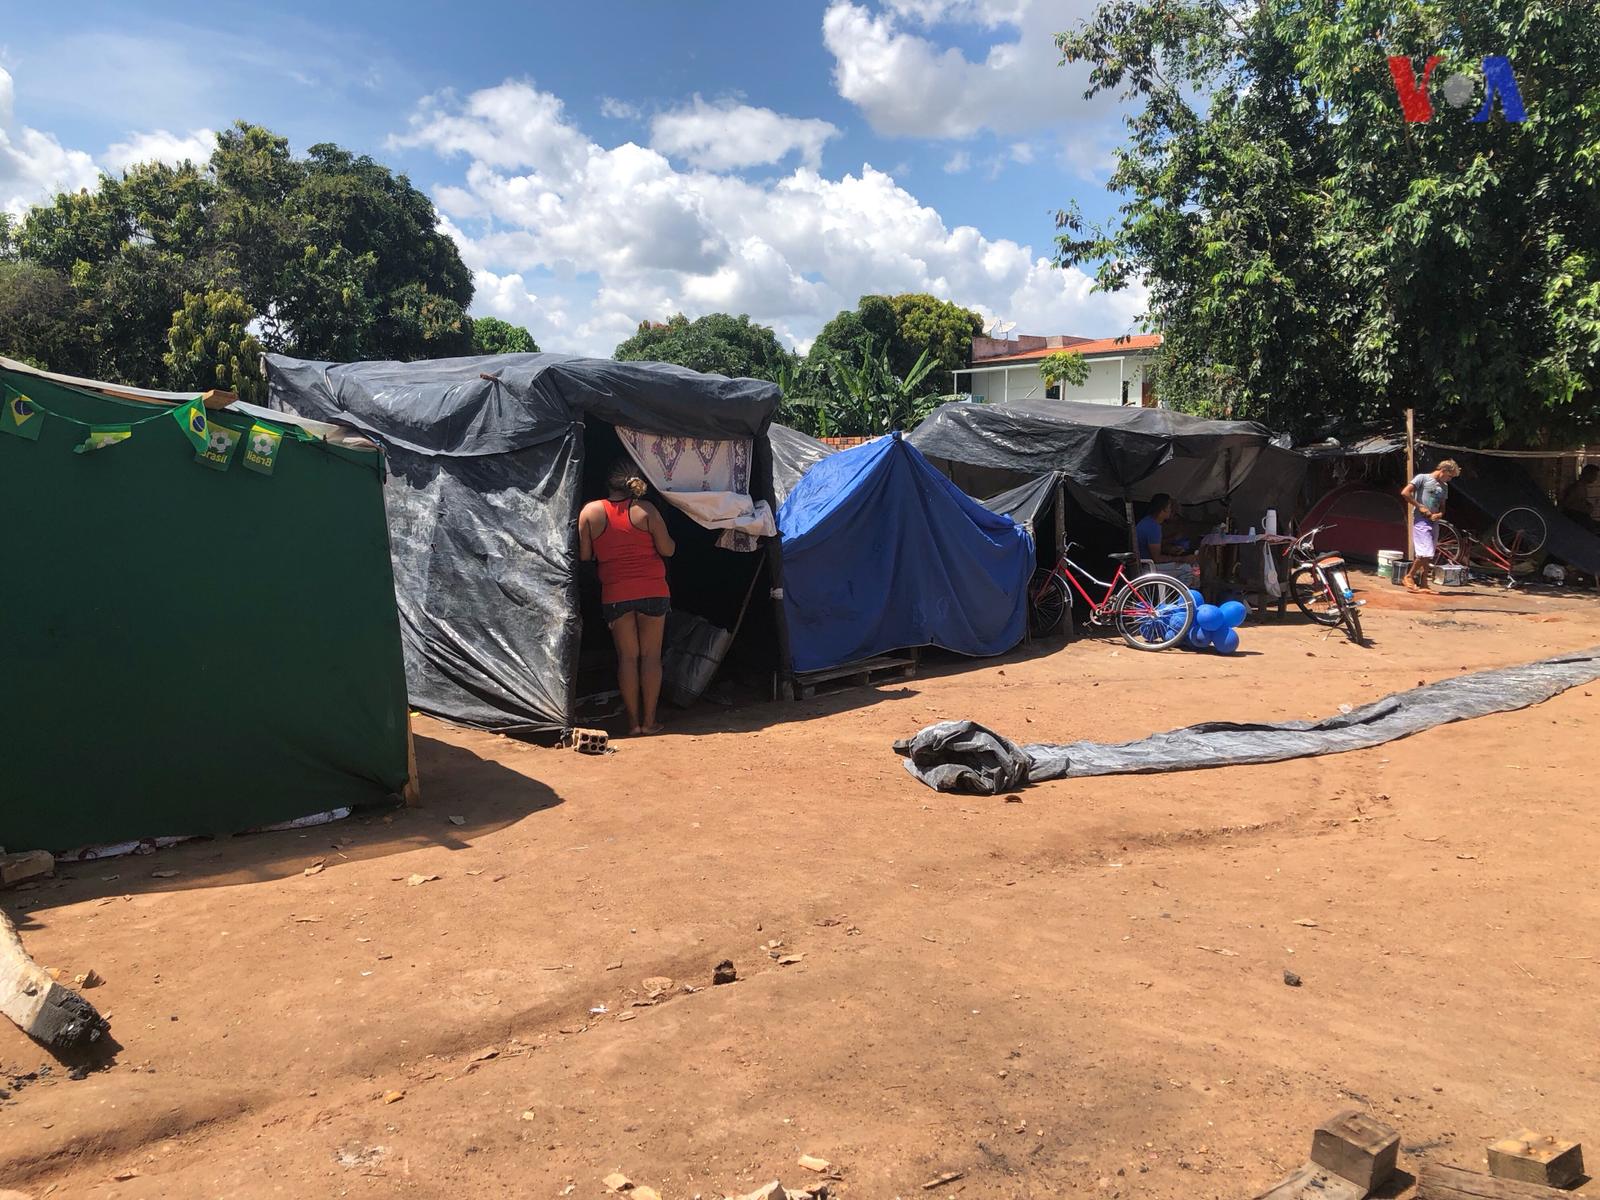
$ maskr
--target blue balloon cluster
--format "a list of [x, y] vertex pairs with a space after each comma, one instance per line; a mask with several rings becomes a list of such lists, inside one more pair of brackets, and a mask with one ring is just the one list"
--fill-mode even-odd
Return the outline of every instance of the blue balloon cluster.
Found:
[[1248, 606], [1237, 600], [1230, 600], [1220, 605], [1207, 604], [1199, 590], [1192, 590], [1191, 595], [1196, 606], [1196, 615], [1187, 638], [1188, 644], [1195, 649], [1211, 648], [1222, 654], [1232, 654], [1239, 648], [1240, 640], [1237, 629], [1248, 617]]

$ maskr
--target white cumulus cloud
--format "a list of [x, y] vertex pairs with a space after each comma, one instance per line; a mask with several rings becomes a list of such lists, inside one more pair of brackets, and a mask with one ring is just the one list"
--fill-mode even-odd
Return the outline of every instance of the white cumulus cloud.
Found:
[[[510, 81], [460, 98], [446, 94], [425, 100], [401, 142], [467, 161], [463, 177], [435, 191], [445, 230], [457, 239], [481, 289], [476, 309], [520, 319], [547, 348], [606, 355], [644, 319], [661, 319], [673, 313], [742, 312], [773, 328], [792, 345], [807, 346], [824, 321], [865, 294], [923, 290], [1016, 323], [1027, 332], [1108, 335], [1129, 331], [1145, 304], [1141, 294], [1095, 295], [1083, 271], [1058, 269], [1033, 248], [962, 225], [952, 227], [890, 176], [868, 164], [834, 179], [805, 164], [778, 178], [755, 180], [693, 163], [678, 166], [657, 147], [599, 144], [570, 123], [560, 100], [526, 82]], [[536, 296], [525, 281], [544, 279]]]
[[[1094, 0], [1064, 0], [1058, 3], [1024, 0], [1008, 4], [935, 0], [891, 0], [880, 8], [850, 0], [833, 0], [823, 18], [824, 43], [835, 59], [834, 82], [839, 95], [859, 108], [877, 133], [932, 138], [967, 138], [986, 130], [1002, 135], [1053, 129], [1072, 137], [1075, 124], [1103, 119], [1113, 106], [1110, 96], [1084, 101], [1087, 70], [1082, 63], [1062, 68], [1053, 35], [1071, 28], [1093, 11]], [[974, 60], [955, 46], [942, 47], [923, 32], [906, 27], [909, 18], [920, 24], [959, 17], [993, 27], [1007, 25], [1014, 28]]]
[[163, 129], [136, 134], [125, 141], [112, 144], [101, 157], [102, 164], [111, 171], [121, 172], [138, 163], [158, 162], [176, 166], [186, 161], [202, 166], [208, 161], [216, 143], [215, 131], [202, 127], [182, 136]]
[[696, 94], [689, 106], [655, 115], [651, 123], [651, 146], [670, 156], [709, 170], [720, 171], [778, 163], [797, 152], [801, 162], [813, 168], [818, 167], [825, 142], [840, 131], [826, 120], [786, 116], [772, 110], [727, 100], [709, 104]]
[[30, 206], [59, 192], [94, 186], [100, 175], [90, 154], [64, 147], [53, 135], [16, 123], [14, 116], [14, 86], [12, 75], [0, 67], [0, 211], [19, 215]]

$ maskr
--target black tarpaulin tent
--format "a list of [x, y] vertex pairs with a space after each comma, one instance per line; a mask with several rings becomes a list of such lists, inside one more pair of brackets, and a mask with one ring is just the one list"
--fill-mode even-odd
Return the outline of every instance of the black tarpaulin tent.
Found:
[[392, 474], [385, 490], [412, 705], [463, 724], [503, 730], [553, 730], [573, 725], [586, 644], [596, 650], [596, 691], [610, 685], [609, 646], [591, 581], [577, 570], [575, 520], [583, 501], [602, 493], [606, 469], [626, 451], [670, 504], [662, 508], [681, 547], [670, 574], [676, 610], [668, 642], [696, 639], [727, 654], [734, 633], [748, 609], [757, 655], [770, 670], [782, 662], [780, 621], [767, 605], [748, 605], [759, 572], [775, 550], [768, 430], [780, 393], [773, 383], [708, 375], [656, 363], [626, 363], [554, 354], [525, 354], [414, 362], [320, 363], [267, 355], [270, 403], [276, 409], [356, 427], [386, 447]]
[[[1163, 491], [1187, 507], [1227, 502], [1248, 481], [1252, 505], [1291, 507], [1304, 474], [1304, 459], [1276, 444], [1270, 430], [1253, 422], [1207, 420], [1161, 409], [1061, 401], [1032, 401], [995, 404], [959, 402], [941, 406], [909, 435], [909, 440], [971, 495], [993, 496], [1054, 471], [1091, 495], [1107, 501], [1145, 500]], [[1235, 514], [1252, 522], [1261, 514], [1252, 512]]]

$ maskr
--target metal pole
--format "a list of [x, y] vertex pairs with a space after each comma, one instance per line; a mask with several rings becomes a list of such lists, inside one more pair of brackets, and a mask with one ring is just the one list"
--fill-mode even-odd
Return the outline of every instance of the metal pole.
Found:
[[[1415, 444], [1414, 409], [1408, 408], [1406, 412], [1406, 486], [1415, 476]], [[1406, 505], [1403, 511], [1404, 531], [1404, 545], [1407, 563], [1415, 562], [1415, 551], [1412, 530], [1411, 508]]]

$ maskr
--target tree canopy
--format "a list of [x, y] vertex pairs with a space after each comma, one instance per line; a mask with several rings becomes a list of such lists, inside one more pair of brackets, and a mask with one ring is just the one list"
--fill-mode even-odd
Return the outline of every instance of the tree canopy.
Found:
[[[434, 206], [403, 174], [328, 143], [294, 157], [285, 138], [241, 121], [221, 134], [206, 164], [136, 164], [120, 176], [103, 176], [94, 190], [59, 195], [0, 231], [0, 261], [35, 301], [27, 311], [0, 299], [0, 348], [60, 370], [148, 386], [196, 387], [237, 363], [240, 378], [254, 378], [261, 349], [336, 361], [375, 358], [407, 360], [470, 353], [478, 343], [467, 311], [474, 288], [453, 240], [438, 231]], [[495, 321], [486, 336], [506, 344], [514, 327]], [[197, 359], [188, 352], [196, 333], [206, 349]]]
[[982, 335], [983, 323], [978, 313], [925, 293], [907, 293], [890, 296], [880, 295], [862, 296], [855, 310], [842, 310], [823, 327], [814, 342], [808, 357], [823, 363], [843, 353], [851, 358], [869, 339], [887, 354], [894, 374], [905, 378], [925, 351], [933, 364], [929, 389], [949, 393], [953, 387], [952, 371], [967, 366], [972, 338]]
[[[1115, 222], [1090, 228], [1072, 206], [1060, 213], [1059, 263], [1094, 263], [1100, 285], [1114, 290], [1142, 277], [1149, 289], [1148, 324], [1165, 335], [1159, 381], [1165, 402], [1203, 414], [1253, 418], [1306, 436], [1393, 424], [1411, 406], [1428, 432], [1478, 444], [1571, 442], [1596, 428], [1600, 346], [1600, 47], [1585, 7], [1506, 0], [1366, 0], [1338, 5], [1262, 0], [1244, 8], [1224, 0], [1107, 0], [1086, 24], [1057, 38], [1065, 60], [1091, 63], [1089, 94], [1116, 91], [1134, 105], [1109, 186], [1125, 197]], [[1434, 53], [1442, 58], [1431, 77], [1435, 113], [1427, 124], [1405, 121], [1387, 57], [1406, 56], [1417, 65]], [[1508, 56], [1528, 112], [1525, 123], [1508, 121], [1498, 100], [1482, 123], [1471, 118], [1485, 106], [1483, 55]]]
[[473, 353], [482, 354], [537, 353], [539, 348], [530, 333], [525, 329], [494, 317], [474, 318], [472, 325]]
[[642, 321], [636, 333], [616, 347], [612, 357], [620, 361], [655, 361], [672, 363], [703, 372], [776, 381], [783, 370], [793, 363], [793, 356], [779, 341], [771, 328], [753, 323], [747, 315], [732, 316], [726, 313], [713, 313], [691, 320], [679, 312], [663, 323]]

